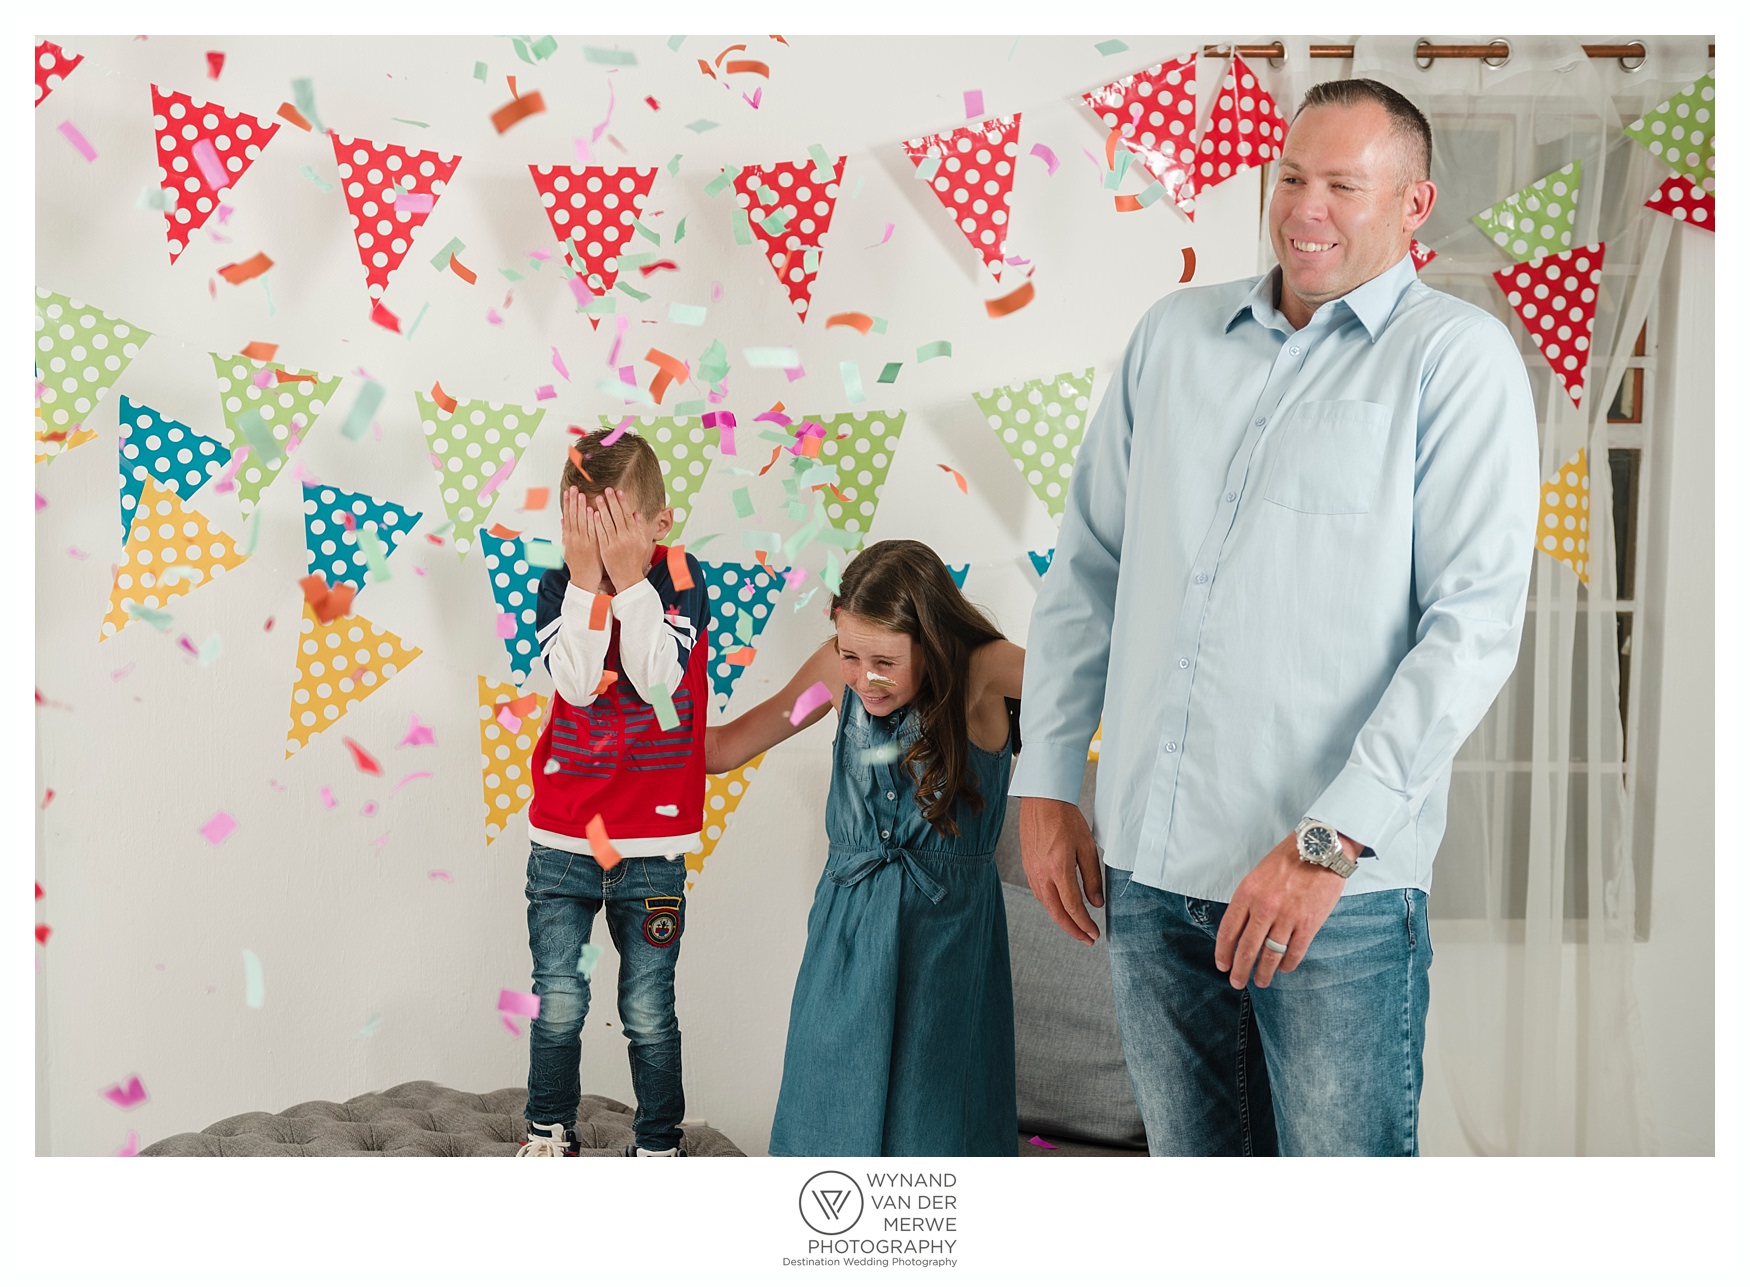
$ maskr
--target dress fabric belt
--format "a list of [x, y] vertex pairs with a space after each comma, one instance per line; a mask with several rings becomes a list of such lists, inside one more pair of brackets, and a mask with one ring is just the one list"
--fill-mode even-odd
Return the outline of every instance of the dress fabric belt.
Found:
[[844, 865], [827, 873], [835, 883], [846, 888], [854, 886], [889, 864], [897, 862], [904, 872], [924, 895], [933, 903], [939, 903], [946, 894], [945, 887], [926, 871], [912, 852], [897, 846], [885, 846], [879, 849], [850, 851], [845, 857]]

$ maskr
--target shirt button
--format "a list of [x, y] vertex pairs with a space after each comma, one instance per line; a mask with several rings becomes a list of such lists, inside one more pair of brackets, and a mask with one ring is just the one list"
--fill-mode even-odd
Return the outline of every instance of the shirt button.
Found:
[[1290, 355], [1298, 356], [1302, 350], [1297, 346], [1290, 346], [1289, 351]]
[[1254, 427], [1263, 427], [1266, 423], [1266, 417], [1259, 417], [1254, 420]]
[[1188, 668], [1189, 663], [1188, 658], [1182, 657], [1178, 660], [1178, 665], [1180, 669]]
[[886, 794], [886, 798], [890, 801], [895, 800], [895, 793], [889, 790]]
[[1178, 747], [1177, 742], [1170, 741], [1165, 744], [1165, 750], [1169, 753], [1173, 753], [1177, 751]]
[[1226, 493], [1225, 500], [1229, 503], [1236, 501], [1236, 493], [1231, 491]]
[[1207, 582], [1208, 578], [1207, 574], [1200, 573], [1196, 575], [1195, 580], [1197, 584], [1203, 584]]

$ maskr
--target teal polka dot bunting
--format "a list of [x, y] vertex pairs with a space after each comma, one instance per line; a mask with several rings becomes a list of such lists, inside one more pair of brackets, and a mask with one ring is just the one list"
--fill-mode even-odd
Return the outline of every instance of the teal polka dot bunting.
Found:
[[777, 577], [763, 567], [732, 562], [714, 563], [701, 561], [711, 612], [711, 651], [708, 667], [719, 709], [727, 705], [736, 683], [747, 667], [731, 663], [728, 658], [742, 647], [751, 645], [770, 622], [772, 605], [784, 585], [781, 568]]
[[131, 533], [135, 512], [148, 475], [187, 500], [230, 461], [231, 449], [150, 407], [121, 395], [119, 399], [120, 416], [119, 449], [120, 483], [120, 514], [124, 545]]
[[1028, 557], [1036, 573], [1042, 578], [1050, 568], [1055, 554], [1055, 547], [1042, 552], [1028, 551]]
[[374, 532], [381, 543], [385, 560], [391, 555], [401, 539], [411, 533], [423, 514], [361, 493], [343, 491], [328, 485], [303, 485], [303, 509], [305, 517], [307, 568], [312, 573], [320, 573], [330, 587], [344, 582], [361, 591], [366, 586], [368, 565], [365, 553], [354, 533], [360, 528]]
[[526, 681], [539, 651], [536, 633], [536, 610], [540, 581], [545, 569], [530, 564], [521, 538], [500, 538], [483, 531], [478, 536], [491, 584], [492, 592], [501, 618], [508, 613], [515, 632], [501, 639], [518, 686]]
[[959, 565], [945, 564], [946, 568], [957, 587], [963, 590], [970, 570], [970, 563]]

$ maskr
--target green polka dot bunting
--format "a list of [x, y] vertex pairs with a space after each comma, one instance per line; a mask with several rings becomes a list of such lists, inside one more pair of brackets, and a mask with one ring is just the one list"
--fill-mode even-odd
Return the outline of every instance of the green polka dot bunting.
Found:
[[[230, 445], [234, 451], [248, 442], [239, 422], [247, 411], [253, 410], [282, 446], [289, 445], [294, 429], [300, 439], [307, 439], [311, 427], [339, 386], [340, 377], [321, 377], [315, 373], [243, 357], [210, 353], [219, 386], [224, 422], [230, 434]], [[269, 461], [259, 459], [253, 449], [238, 469], [236, 480], [241, 513], [248, 515], [289, 458], [283, 455]], [[274, 373], [283, 371], [287, 374], [316, 377], [280, 382]]]
[[1054, 519], [1061, 518], [1075, 456], [1084, 435], [1090, 404], [1094, 372], [1091, 367], [1077, 373], [1066, 372], [1053, 377], [1034, 379], [972, 395], [1028, 482]]
[[1572, 249], [1577, 199], [1583, 179], [1583, 164], [1576, 159], [1487, 210], [1472, 217], [1472, 222], [1516, 263]]
[[36, 459], [42, 462], [97, 436], [95, 430], [81, 427], [152, 334], [72, 298], [39, 288], [35, 289], [35, 369], [41, 387], [38, 404], [41, 419], [36, 428]]
[[483, 499], [479, 493], [507, 463], [519, 461], [545, 414], [544, 410], [482, 401], [458, 401], [454, 412], [446, 412], [423, 393], [413, 394], [429, 448], [440, 477], [440, 493], [453, 526], [452, 539], [459, 555], [465, 557], [503, 488], [503, 482]]
[[[636, 416], [627, 430], [641, 437], [651, 446], [661, 466], [668, 505], [674, 510], [674, 525], [665, 541], [670, 544], [678, 543], [688, 515], [719, 445], [719, 430], [705, 428], [698, 417]], [[623, 416], [600, 415], [599, 420], [606, 437], [624, 420]], [[580, 446], [588, 469], [588, 446]], [[589, 447], [600, 442], [601, 436], [591, 436]]]
[[1714, 191], [1715, 156], [1714, 149], [1715, 79], [1711, 72], [1665, 101], [1625, 129], [1624, 133], [1650, 149], [1663, 163], [1679, 173], [1694, 179], [1708, 194]]
[[838, 463], [837, 488], [842, 497], [829, 490], [821, 491], [822, 511], [833, 528], [867, 537], [905, 424], [905, 411], [877, 411], [824, 416], [811, 414], [799, 418], [798, 425], [804, 421], [819, 423], [825, 431], [818, 458], [822, 463]]

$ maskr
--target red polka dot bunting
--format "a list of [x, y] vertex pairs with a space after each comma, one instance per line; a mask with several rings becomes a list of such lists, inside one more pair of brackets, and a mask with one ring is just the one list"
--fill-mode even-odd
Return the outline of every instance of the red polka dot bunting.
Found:
[[1196, 156], [1194, 138], [1197, 109], [1194, 55], [1182, 60], [1168, 60], [1083, 94], [1083, 101], [1108, 130], [1119, 129], [1121, 144], [1132, 151], [1150, 175], [1164, 187], [1169, 198], [1189, 215], [1195, 187], [1192, 171]]
[[1286, 128], [1276, 104], [1244, 60], [1236, 55], [1218, 92], [1213, 114], [1199, 141], [1193, 175], [1193, 191], [1218, 184], [1246, 167], [1260, 165], [1280, 157]]
[[1416, 239], [1412, 239], [1409, 251], [1415, 271], [1419, 272], [1430, 262], [1437, 257], [1437, 253]]
[[747, 211], [753, 233], [790, 298], [800, 320], [805, 320], [819, 261], [822, 239], [830, 226], [847, 158], [837, 157], [829, 178], [817, 178], [813, 160], [743, 167], [732, 181], [739, 205]]
[[556, 237], [566, 248], [566, 261], [597, 297], [613, 289], [617, 276], [618, 258], [625, 250], [635, 222], [640, 217], [657, 172], [656, 168], [594, 166], [579, 168], [531, 165], [529, 169]]
[[82, 60], [82, 55], [67, 53], [62, 47], [52, 42], [45, 41], [37, 44], [35, 52], [36, 106], [40, 104]]
[[1602, 242], [1514, 265], [1493, 275], [1515, 313], [1526, 326], [1577, 408], [1580, 403], [1592, 337], [1605, 248]]
[[1004, 264], [1020, 115], [995, 117], [956, 129], [905, 141], [902, 147], [914, 166], [922, 170], [932, 158], [936, 162], [927, 183], [993, 275], [1000, 275]]
[[330, 132], [359, 255], [365, 269], [368, 292], [373, 302], [380, 302], [392, 274], [408, 253], [413, 235], [423, 225], [462, 158], [359, 139], [348, 140]]
[[1673, 175], [1644, 203], [1647, 207], [1711, 232], [1714, 228], [1714, 195], [1693, 180], [1683, 175]]
[[220, 105], [200, 102], [181, 92], [164, 92], [152, 84], [151, 92], [159, 170], [159, 186], [176, 191], [176, 209], [166, 212], [170, 259], [173, 264], [186, 248], [189, 235], [203, 227], [219, 205], [220, 194], [228, 190], [243, 176], [278, 130], [278, 125], [254, 116], [231, 112]]

